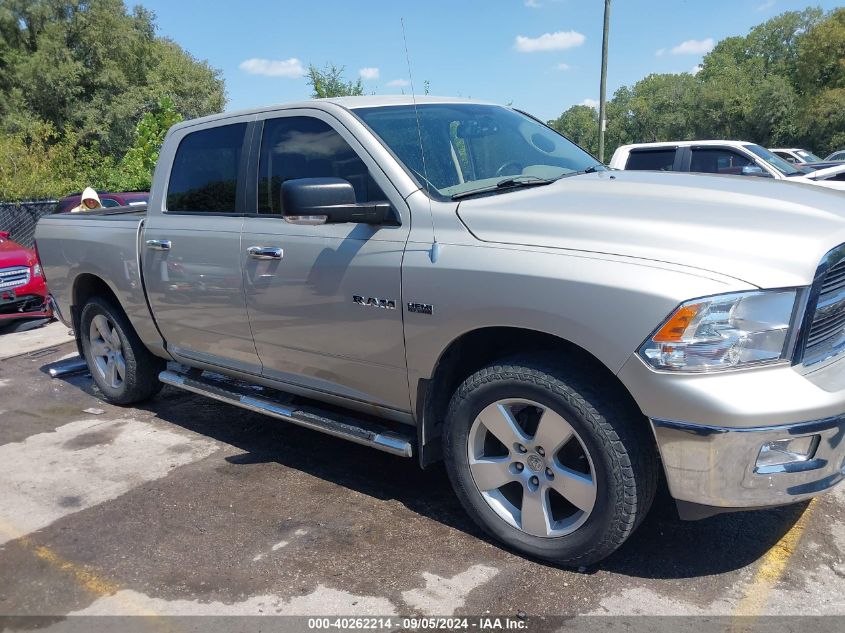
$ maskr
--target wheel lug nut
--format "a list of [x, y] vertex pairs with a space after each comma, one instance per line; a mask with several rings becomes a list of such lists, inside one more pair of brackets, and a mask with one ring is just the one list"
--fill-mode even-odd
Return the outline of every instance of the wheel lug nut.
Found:
[[553, 478], [554, 476], [554, 474], [550, 468], [546, 468], [546, 470], [545, 472], [547, 477], [549, 478]]
[[545, 452], [543, 448], [542, 447], [538, 447], [536, 450], [539, 455], [544, 456], [545, 454]]
[[516, 463], [515, 466], [516, 470], [521, 472], [524, 469], [524, 465], [521, 463]]
[[521, 444], [518, 444], [517, 447], [518, 452], [522, 453], [526, 453], [527, 451], [526, 447]]
[[539, 483], [539, 479], [535, 476], [534, 475], [531, 479], [531, 483], [535, 485], [538, 485]]

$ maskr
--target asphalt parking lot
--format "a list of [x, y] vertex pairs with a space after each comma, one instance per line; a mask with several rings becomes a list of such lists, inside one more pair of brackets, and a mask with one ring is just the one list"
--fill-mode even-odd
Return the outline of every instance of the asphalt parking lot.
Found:
[[[126, 615], [390, 614], [607, 615], [845, 615], [845, 488], [800, 506], [681, 522], [664, 490], [647, 519], [621, 550], [596, 568], [568, 571], [513, 555], [485, 538], [458, 507], [442, 467], [421, 471], [415, 463], [168, 388], [143, 408], [120, 408], [103, 403], [86, 374], [51, 380], [44, 368], [76, 351], [70, 342], [0, 360], [0, 616]], [[25, 626], [35, 629], [52, 621], [49, 617]]]

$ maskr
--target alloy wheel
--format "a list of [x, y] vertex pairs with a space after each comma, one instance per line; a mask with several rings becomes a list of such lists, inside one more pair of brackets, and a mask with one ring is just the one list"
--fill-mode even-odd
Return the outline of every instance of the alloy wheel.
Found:
[[110, 387], [115, 389], [120, 388], [125, 379], [126, 371], [126, 366], [120, 337], [113, 323], [105, 315], [99, 314], [92, 319], [89, 332], [91, 354], [96, 370], [103, 381]]
[[559, 414], [550, 408], [525, 399], [504, 399], [485, 407], [474, 420], [468, 436], [469, 469], [476, 486], [489, 507], [510, 525], [533, 536], [544, 537], [560, 537], [574, 532], [588, 519], [596, 503], [597, 491], [593, 462], [585, 445], [572, 426]]

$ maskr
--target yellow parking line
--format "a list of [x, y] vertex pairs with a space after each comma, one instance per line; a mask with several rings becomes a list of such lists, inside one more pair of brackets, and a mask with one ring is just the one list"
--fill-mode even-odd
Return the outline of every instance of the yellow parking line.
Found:
[[792, 557], [796, 550], [816, 503], [815, 498], [810, 503], [800, 518], [792, 527], [764, 556], [752, 580], [747, 587], [734, 612], [735, 617], [760, 616], [768, 603], [770, 594], [785, 572]]
[[150, 617], [158, 615], [154, 612], [119, 593], [120, 586], [102, 578], [85, 568], [63, 558], [48, 547], [35, 543], [33, 539], [0, 518], [0, 533], [17, 542], [39, 559], [47, 563], [54, 568], [72, 577], [78, 586], [94, 594], [98, 597], [113, 596], [129, 610], [131, 615], [137, 615]]

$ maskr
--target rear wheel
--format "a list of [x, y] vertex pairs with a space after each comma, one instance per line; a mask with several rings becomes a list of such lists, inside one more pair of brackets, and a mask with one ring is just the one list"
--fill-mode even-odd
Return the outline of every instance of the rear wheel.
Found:
[[635, 428], [636, 413], [595, 388], [594, 383], [578, 377], [563, 368], [526, 361], [489, 366], [467, 378], [452, 398], [447, 417], [444, 444], [447, 467], [454, 489], [472, 518], [491, 535], [525, 554], [568, 565], [587, 565], [605, 558], [627, 539], [649, 508], [656, 489], [656, 453], [645, 428]]
[[117, 404], [131, 404], [145, 400], [156, 394], [162, 387], [157, 375], [166, 367], [164, 361], [150, 353], [142, 343], [124, 314], [109, 301], [100, 297], [93, 297], [83, 308], [80, 321], [80, 333], [84, 355], [94, 380], [108, 401]]

